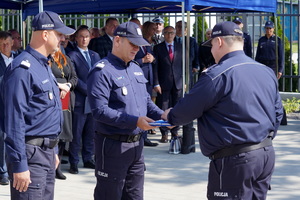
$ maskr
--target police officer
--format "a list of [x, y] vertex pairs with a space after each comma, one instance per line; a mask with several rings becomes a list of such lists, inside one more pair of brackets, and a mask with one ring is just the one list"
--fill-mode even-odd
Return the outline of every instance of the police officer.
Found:
[[196, 118], [198, 121], [198, 134], [201, 151], [205, 156], [210, 157], [211, 161], [209, 170], [208, 187], [207, 195], [208, 199], [260, 199], [266, 199], [266, 195], [274, 168], [275, 156], [271, 138], [275, 137], [282, 115], [282, 106], [276, 78], [268, 67], [256, 62], [245, 54], [243, 50], [243, 33], [235, 23], [227, 21], [216, 24], [212, 32], [212, 39], [205, 43], [207, 45], [212, 45], [212, 53], [217, 64], [212, 66], [202, 73], [199, 80], [185, 97], [179, 101], [173, 109], [169, 109], [163, 114], [163, 119], [168, 120], [171, 124], [176, 125], [184, 124]]
[[146, 79], [141, 69], [133, 59], [139, 50], [139, 46], [149, 45], [149, 43], [143, 39], [141, 30], [138, 25], [132, 22], [127, 22], [118, 26], [114, 33], [113, 48], [111, 53], [104, 59], [95, 64], [89, 74], [87, 83], [88, 97], [95, 122], [95, 147], [96, 167], [95, 171], [97, 182], [94, 193], [94, 200], [115, 200], [126, 199], [139, 200], [143, 199], [144, 169], [145, 171], [144, 162], [143, 149], [144, 143], [140, 136], [145, 130], [149, 130], [155, 128], [147, 123], [160, 119], [163, 112], [153, 103], [149, 94], [146, 89]]
[[[244, 51], [246, 55], [252, 58], [252, 48], [251, 37], [248, 33], [244, 32], [243, 31], [244, 45]], [[241, 30], [243, 30], [243, 26], [244, 27], [242, 19], [240, 17], [236, 17], [233, 21], [235, 23], [239, 26]]]
[[68, 35], [76, 31], [65, 26], [59, 16], [55, 13], [49, 11], [45, 11], [36, 15], [32, 22], [32, 37], [30, 43], [24, 51], [16, 58], [12, 62], [5, 72], [1, 86], [1, 94], [4, 104], [4, 128], [7, 135], [6, 139], [7, 163], [10, 178], [12, 182], [11, 187], [11, 200], [25, 199], [44, 200], [52, 200], [54, 195], [55, 168], [58, 163], [58, 158], [56, 154], [55, 147], [58, 141], [57, 136], [61, 132], [62, 116], [60, 97], [57, 83], [48, 64], [49, 56], [60, 48], [60, 43], [64, 38], [64, 34]]
[[[283, 50], [282, 43], [280, 38], [274, 34], [274, 23], [271, 21], [267, 21], [265, 24], [265, 30], [266, 34], [259, 39], [258, 44], [255, 60], [271, 68], [279, 80], [282, 75], [284, 62], [283, 57]], [[278, 44], [277, 49], [278, 47], [278, 70], [277, 72], [276, 63], [276, 36], [277, 38]]]
[[164, 23], [165, 23], [163, 19], [159, 16], [157, 18], [156, 16], [153, 20], [152, 18], [152, 23], [153, 21], [156, 25], [156, 31], [154, 37], [153, 35], [153, 39], [156, 45], [157, 44], [158, 44], [164, 41], [164, 36], [163, 32], [164, 28]]

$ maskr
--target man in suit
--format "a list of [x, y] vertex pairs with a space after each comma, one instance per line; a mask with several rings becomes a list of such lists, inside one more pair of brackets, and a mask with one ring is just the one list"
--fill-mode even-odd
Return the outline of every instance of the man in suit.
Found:
[[74, 65], [78, 78], [78, 83], [75, 89], [75, 106], [73, 114], [73, 127], [72, 125], [73, 133], [73, 139], [70, 145], [69, 149], [70, 173], [74, 174], [78, 173], [79, 152], [82, 145], [82, 157], [85, 168], [90, 168], [95, 169], [95, 164], [93, 159], [94, 151], [94, 144], [93, 140], [94, 136], [94, 130], [93, 126], [94, 124], [90, 108], [87, 99], [87, 88], [86, 84], [88, 72], [95, 63], [100, 60], [99, 55], [95, 52], [88, 49], [88, 45], [90, 40], [90, 33], [87, 26], [82, 26], [77, 29], [75, 34], [75, 38], [77, 45], [76, 50], [71, 52], [68, 54], [72, 61]]
[[[65, 36], [65, 41], [62, 42], [67, 44], [63, 45], [65, 46], [64, 49], [66, 54], [68, 54], [70, 52], [75, 50], [76, 48], [75, 33], [74, 34]], [[71, 25], [69, 25], [67, 26], [73, 29], [76, 29], [75, 26]]]
[[[195, 129], [193, 126], [193, 121], [190, 122], [190, 123], [183, 125], [183, 133], [182, 142], [181, 153], [184, 154], [188, 154], [191, 152], [195, 152], [195, 139], [194, 135]], [[189, 79], [190, 77], [189, 84], [189, 88], [193, 87], [194, 82], [194, 78], [193, 74], [198, 72], [199, 64], [199, 62], [195, 55], [198, 55], [198, 46], [195, 38], [191, 37], [190, 36], [189, 49]], [[176, 36], [173, 40], [180, 43], [182, 43], [183, 39], [182, 30], [182, 21], [177, 21], [176, 24], [175, 28], [176, 32]], [[184, 22], [185, 27], [184, 30], [184, 35], [185, 43], [187, 40], [186, 38], [187, 34], [187, 24], [188, 23]], [[187, 42], [186, 44], [186, 50], [187, 48]]]
[[[174, 42], [175, 34], [175, 28], [171, 26], [167, 26], [163, 30], [165, 41], [155, 46], [154, 47], [154, 53], [156, 60], [154, 67], [154, 90], [158, 93], [157, 100], [157, 104], [162, 110], [166, 110], [167, 108], [175, 106], [175, 105], [182, 96], [183, 90], [183, 86], [182, 53], [182, 46], [180, 43]], [[164, 127], [160, 128], [162, 135], [160, 142], [164, 143], [168, 142], [168, 128]], [[174, 127], [176, 128], [171, 129], [172, 136], [177, 136], [178, 134], [179, 127]]]
[[[1, 51], [0, 58], [0, 83], [1, 81], [5, 71], [6, 67], [10, 64], [14, 57], [11, 51], [13, 44], [12, 35], [8, 32], [4, 31], [0, 31], [0, 53]], [[4, 133], [2, 129], [0, 129], [0, 185], [8, 185], [9, 183], [7, 168], [5, 160], [4, 138]]]
[[7, 31], [10, 33], [11, 33], [13, 42], [13, 45], [11, 50], [15, 56], [20, 54], [23, 50], [22, 45], [22, 39], [19, 32], [15, 29], [11, 29]]
[[116, 29], [119, 24], [118, 20], [115, 18], [109, 18], [106, 20], [105, 27], [105, 35], [102, 36], [97, 38], [92, 39], [89, 46], [90, 49], [98, 53], [101, 59], [102, 59], [107, 56], [108, 52], [111, 52], [113, 43], [112, 44], [114, 30]]
[[[190, 42], [189, 47], [190, 45], [189, 55], [190, 63], [189, 61], [190, 75], [190, 88], [192, 85], [193, 73], [194, 73], [198, 72], [199, 64], [199, 62], [196, 56], [198, 55], [198, 46], [195, 38], [191, 37], [190, 38]], [[176, 29], [176, 36], [174, 39], [175, 42], [178, 42], [182, 44], [182, 21], [178, 21], [177, 23], [176, 21], [175, 31]], [[186, 42], [187, 28], [187, 23], [185, 22], [184, 21], [185, 25], [184, 36]]]

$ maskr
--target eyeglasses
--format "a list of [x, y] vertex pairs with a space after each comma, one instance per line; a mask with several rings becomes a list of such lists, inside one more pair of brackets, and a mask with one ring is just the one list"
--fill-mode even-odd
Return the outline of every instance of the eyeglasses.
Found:
[[13, 40], [18, 39], [16, 40], [21, 40], [21, 37], [12, 37]]
[[174, 32], [164, 32], [165, 35], [170, 34], [172, 35], [176, 33]]

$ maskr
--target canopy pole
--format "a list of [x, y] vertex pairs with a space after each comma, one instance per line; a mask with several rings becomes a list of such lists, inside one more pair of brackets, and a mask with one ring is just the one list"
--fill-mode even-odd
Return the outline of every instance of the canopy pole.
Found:
[[[277, 20], [276, 13], [273, 13], [274, 18], [275, 30], [275, 34], [276, 32], [275, 37], [275, 48], [276, 64], [276, 77], [278, 76], [279, 64], [278, 60], [279, 61], [278, 53], [279, 55], [278, 48], [278, 33]], [[282, 41], [284, 41], [283, 39]]]
[[186, 44], [186, 60], [185, 64], [186, 74], [185, 72], [186, 78], [186, 93], [188, 93], [190, 89], [190, 75], [191, 71], [189, 70], [191, 70], [189, 66], [190, 66], [190, 55], [189, 57], [190, 53], [190, 11], [187, 11], [187, 27]]
[[43, 12], [43, 0], [39, 0], [39, 12]]
[[185, 65], [186, 61], [185, 43], [184, 35], [185, 25], [184, 21], [185, 23], [185, 3], [183, 0], [182, 5], [182, 69], [183, 75], [182, 73], [183, 81], [183, 85], [182, 96], [184, 97], [185, 92], [186, 74], [185, 68], [186, 69]]

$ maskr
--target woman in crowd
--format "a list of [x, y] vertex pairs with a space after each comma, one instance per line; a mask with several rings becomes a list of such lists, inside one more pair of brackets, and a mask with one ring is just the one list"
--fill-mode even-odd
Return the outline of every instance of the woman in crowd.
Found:
[[[60, 91], [60, 97], [62, 102], [62, 106], [64, 121], [62, 131], [59, 136], [58, 153], [59, 158], [61, 162], [61, 159], [65, 148], [66, 142], [72, 141], [72, 113], [74, 106], [75, 99], [75, 95], [73, 91], [77, 84], [78, 79], [72, 63], [70, 59], [59, 50], [52, 56], [51, 68], [53, 73], [57, 80]], [[66, 178], [61, 171], [60, 163], [56, 171], [56, 178], [60, 179], [65, 180]]]

